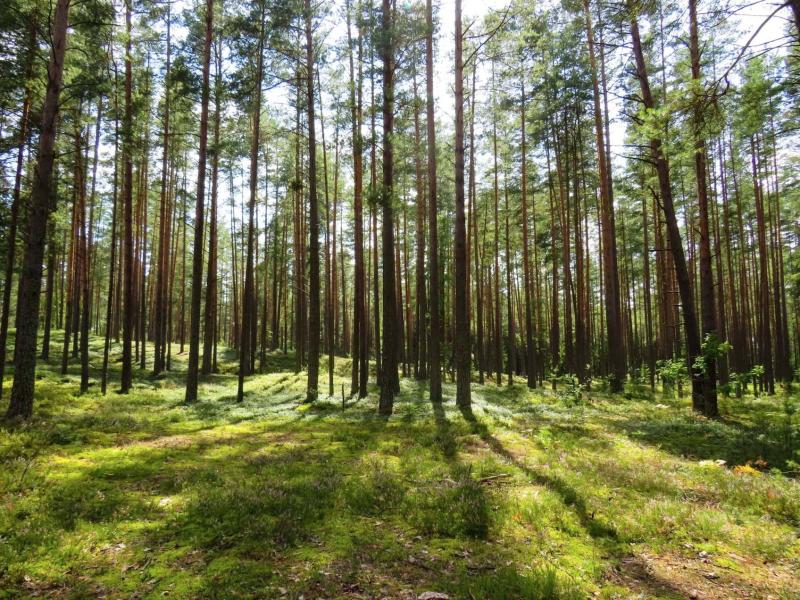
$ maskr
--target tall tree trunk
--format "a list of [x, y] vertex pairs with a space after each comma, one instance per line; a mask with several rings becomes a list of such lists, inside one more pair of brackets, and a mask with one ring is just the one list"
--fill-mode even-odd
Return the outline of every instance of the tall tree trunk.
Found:
[[495, 64], [493, 60], [492, 65], [492, 106], [493, 110], [492, 127], [493, 169], [494, 231], [493, 245], [494, 265], [494, 296], [493, 300], [494, 308], [494, 331], [493, 329], [495, 380], [497, 386], [502, 385], [502, 329], [500, 291], [499, 242], [499, 180], [497, 126], [497, 116], [495, 72]]
[[422, 166], [420, 118], [420, 100], [418, 95], [416, 66], [414, 69], [413, 89], [414, 93], [414, 159], [416, 194], [416, 226], [415, 233], [416, 251], [415, 274], [415, 304], [416, 310], [415, 319], [413, 356], [414, 362], [414, 374], [416, 379], [424, 379], [428, 376], [427, 367], [427, 310], [425, 264], [425, 215], [426, 211], [425, 192], [425, 180], [423, 179]]
[[368, 362], [368, 343], [365, 301], [366, 286], [363, 250], [363, 215], [362, 200], [363, 178], [363, 140], [361, 132], [362, 114], [362, 50], [361, 35], [358, 36], [358, 69], [357, 76], [354, 68], [353, 43], [351, 32], [351, 6], [348, 0], [347, 9], [347, 21], [350, 76], [350, 107], [352, 127], [352, 143], [354, 182], [354, 197], [353, 201], [354, 219], [354, 269], [355, 273], [354, 292], [354, 315], [353, 319], [351, 396], [358, 392], [359, 399], [367, 395]]
[[29, 43], [27, 51], [27, 62], [25, 78], [25, 94], [23, 102], [17, 141], [18, 145], [15, 176], [10, 217], [7, 232], [7, 250], [0, 322], [0, 398], [3, 393], [3, 383], [7, 352], [6, 348], [11, 302], [11, 294], [16, 256], [17, 236], [25, 150], [28, 137], [30, 109], [32, 90], [31, 80], [36, 48], [36, 20], [32, 19], [29, 25]]
[[256, 307], [254, 295], [254, 263], [255, 227], [254, 221], [258, 189], [258, 159], [260, 136], [263, 61], [266, 9], [262, 3], [261, 25], [259, 30], [253, 99], [252, 129], [251, 136], [249, 185], [248, 218], [246, 252], [244, 271], [244, 286], [242, 300], [242, 316], [240, 333], [237, 401], [242, 403], [244, 391], [244, 378], [252, 372], [252, 358], [251, 354], [254, 350], [252, 333], [255, 333], [255, 315]]
[[393, 82], [395, 65], [394, 56], [393, 8], [391, 0], [382, 0], [382, 37], [380, 51], [383, 64], [383, 102], [382, 106], [383, 128], [383, 174], [381, 195], [382, 213], [382, 258], [383, 280], [383, 356], [380, 382], [379, 414], [388, 415], [392, 413], [394, 396], [399, 392], [398, 365], [398, 345], [394, 231], [394, 213], [393, 209], [394, 195], [394, 139], [394, 86]]
[[774, 372], [770, 321], [771, 317], [769, 290], [769, 272], [766, 236], [766, 219], [764, 207], [763, 191], [759, 177], [757, 144], [754, 135], [750, 138], [751, 152], [751, 165], [753, 174], [754, 190], [756, 208], [758, 251], [759, 268], [758, 266], [759, 285], [758, 306], [759, 304], [758, 335], [759, 361], [764, 369], [763, 383], [770, 394], [774, 394]]
[[48, 256], [46, 286], [45, 317], [41, 356], [42, 360], [49, 360], [50, 344], [51, 333], [53, 317], [53, 306], [55, 294], [55, 276], [57, 261], [57, 251], [55, 243], [55, 237], [52, 231], [53, 227], [52, 222], [48, 227]]
[[[78, 231], [79, 227], [79, 212], [82, 159], [80, 145], [82, 134], [80, 127], [76, 125], [75, 136], [75, 157], [73, 163], [73, 200], [69, 233], [69, 251], [67, 255], [66, 270], [66, 299], [64, 335], [61, 362], [61, 375], [66, 375], [69, 361], [69, 351], [71, 340], [78, 338], [77, 333], [76, 315], [78, 314], [80, 299], [78, 284], [79, 272], [78, 249], [79, 241]], [[74, 118], [77, 123], [81, 120], [80, 107]]]
[[132, 66], [131, 17], [133, 0], [126, 0], [126, 16], [125, 85], [125, 108], [123, 126], [123, 224], [124, 228], [122, 257], [123, 263], [123, 346], [121, 384], [120, 391], [127, 394], [132, 385], [132, 345], [134, 310], [134, 282], [133, 216], [133, 170], [132, 163], [133, 141]]
[[[692, 377], [692, 397], [694, 410], [703, 411], [705, 407], [703, 373], [696, 365], [696, 360], [701, 354], [701, 345], [690, 276], [685, 257], [681, 236], [678, 226], [669, 177], [669, 164], [663, 150], [661, 139], [653, 136], [650, 140], [650, 152], [658, 176], [660, 201], [666, 224], [667, 234], [680, 295], [687, 349], [687, 361]], [[632, 5], [629, 1], [630, 23], [636, 67], [642, 95], [642, 100], [646, 109], [652, 110], [656, 107], [651, 91], [639, 33], [638, 22]], [[671, 271], [667, 270], [666, 276], [671, 278]]]
[[648, 374], [651, 390], [655, 392], [655, 382], [656, 360], [655, 346], [653, 340], [653, 324], [651, 290], [650, 265], [650, 252], [648, 211], [647, 209], [648, 199], [643, 189], [642, 194], [642, 268], [646, 336], [647, 354]]
[[206, 283], [203, 356], [201, 373], [206, 375], [216, 370], [214, 355], [216, 346], [218, 315], [218, 220], [217, 216], [220, 142], [222, 81], [222, 50], [219, 38], [215, 42], [215, 107], [213, 141], [211, 185], [209, 224], [209, 248]]
[[549, 143], [546, 139], [545, 145], [547, 164], [549, 209], [550, 215], [550, 237], [551, 245], [552, 275], [550, 311], [550, 367], [554, 376], [552, 384], [555, 390], [555, 376], [560, 367], [560, 330], [558, 306], [558, 255], [556, 251], [556, 241], [557, 235], [553, 177], [552, 176], [550, 161]]
[[265, 188], [264, 199], [264, 240], [263, 263], [263, 278], [261, 308], [261, 319], [259, 331], [259, 372], [264, 372], [267, 367], [266, 360], [266, 352], [268, 340], [269, 306], [269, 255], [270, 251], [269, 238], [269, 155], [267, 142], [264, 145], [264, 184]]
[[185, 398], [185, 403], [191, 403], [197, 400], [199, 369], [201, 303], [202, 299], [203, 251], [204, 208], [206, 175], [208, 126], [208, 120], [210, 89], [210, 68], [213, 27], [214, 0], [206, 0], [205, 18], [200, 125], [200, 135], [198, 153], [198, 165], [197, 188], [194, 227], [193, 257], [192, 279], [189, 354]]
[[103, 117], [103, 95], [98, 97], [92, 163], [92, 184], [89, 199], [89, 204], [86, 258], [89, 277], [89, 293], [91, 298], [97, 299], [93, 302], [89, 299], [90, 313], [93, 308], [97, 313], [95, 319], [95, 334], [99, 333], [99, 305], [100, 297], [99, 286], [94, 285], [95, 275], [94, 233], [95, 217], [97, 178], [97, 173], [99, 162], [99, 156], [100, 136]]
[[310, 0], [305, 0], [306, 71], [308, 145], [309, 199], [309, 297], [309, 329], [308, 372], [306, 396], [306, 402], [313, 402], [317, 399], [318, 386], [320, 343], [320, 307], [319, 218], [318, 209], [315, 124], [314, 95], [314, 54], [312, 28], [312, 9]]
[[[323, 166], [323, 185], [325, 224], [323, 229], [324, 237], [324, 309], [324, 317], [325, 323], [320, 332], [324, 338], [328, 357], [327, 371], [328, 375], [328, 395], [333, 396], [333, 371], [334, 365], [333, 342], [333, 304], [331, 295], [332, 289], [331, 248], [331, 233], [330, 229], [331, 215], [329, 179], [327, 147], [325, 135], [325, 125], [322, 98], [320, 93], [318, 100]], [[318, 69], [315, 69], [318, 90], [322, 91], [322, 84]]]
[[611, 196], [610, 181], [604, 136], [599, 87], [597, 72], [591, 16], [589, 8], [589, 0], [583, 0], [593, 88], [594, 116], [600, 185], [601, 217], [603, 254], [607, 343], [607, 353], [611, 363], [610, 388], [612, 392], [621, 392], [625, 378], [625, 358], [621, 323], [615, 223], [613, 202]]
[[169, 167], [170, 83], [171, 55], [171, 2], [167, 3], [166, 66], [165, 73], [162, 145], [161, 190], [159, 212], [159, 228], [158, 261], [156, 272], [155, 306], [154, 315], [155, 319], [154, 356], [153, 374], [157, 376], [162, 372], [165, 366], [166, 328], [166, 316], [167, 300], [166, 295], [169, 240], [169, 221], [168, 217], [169, 185], [168, 171]]
[[[339, 149], [339, 129], [337, 123], [334, 130], [334, 158], [332, 223], [331, 240], [331, 295], [329, 299], [330, 306], [329, 339], [329, 362], [328, 366], [329, 374], [329, 395], [334, 396], [334, 384], [335, 352], [339, 345], [340, 338], [339, 333], [339, 280], [337, 266], [337, 232], [338, 198], [340, 158]], [[345, 286], [345, 280], [342, 280], [342, 285]]]
[[521, 83], [521, 113], [520, 117], [521, 147], [521, 220], [523, 255], [523, 278], [524, 292], [523, 296], [525, 307], [525, 331], [526, 349], [525, 353], [527, 382], [528, 387], [532, 389], [536, 387], [537, 368], [536, 363], [536, 350], [534, 342], [531, 308], [531, 292], [529, 242], [527, 188], [526, 115], [526, 96], [525, 95], [524, 74]]
[[456, 368], [456, 404], [463, 408], [471, 406], [470, 382], [471, 370], [470, 354], [471, 350], [469, 316], [467, 301], [468, 269], [468, 261], [466, 245], [464, 170], [463, 61], [463, 46], [461, 0], [456, 0], [455, 5], [455, 222], [454, 251], [455, 301], [454, 305], [455, 331], [454, 347]]
[[109, 264], [109, 278], [106, 311], [106, 325], [103, 352], [103, 359], [101, 377], [101, 392], [104, 396], [107, 390], [109, 354], [113, 324], [112, 313], [115, 295], [115, 274], [117, 243], [118, 215], [118, 198], [119, 134], [118, 75], [115, 62], [111, 60], [114, 67], [114, 108], [115, 120], [114, 143], [114, 168], [112, 198], [111, 242]]
[[[713, 345], [717, 340], [716, 305], [715, 307], [708, 201], [707, 178], [707, 153], [703, 130], [703, 97], [694, 98], [693, 116], [694, 157], [698, 198], [699, 228], [700, 278], [703, 283], [700, 287], [702, 326], [703, 337]], [[708, 418], [718, 416], [716, 381], [716, 358], [712, 351], [704, 351], [703, 412]], [[700, 53], [698, 37], [697, 12], [697, 0], [689, 0], [690, 26], [690, 51], [692, 79], [698, 86], [702, 85], [700, 70]]]
[[429, 363], [430, 391], [431, 402], [442, 402], [441, 388], [440, 337], [441, 333], [440, 316], [440, 298], [438, 248], [438, 210], [436, 150], [433, 85], [434, 72], [433, 67], [433, 35], [432, 0], [427, 0], [426, 5], [426, 118], [428, 154], [428, 196], [429, 232], [430, 326]]
[[43, 105], [37, 159], [29, 205], [27, 229], [24, 244], [25, 249], [20, 277], [17, 300], [15, 352], [15, 374], [6, 418], [28, 418], [32, 416], [42, 268], [48, 218], [52, 208], [51, 190], [58, 109], [67, 39], [69, 0], [57, 0], [50, 29], [51, 51], [48, 67], [46, 92]]
[[509, 387], [513, 385], [513, 378], [516, 361], [516, 352], [515, 325], [513, 311], [513, 285], [512, 281], [513, 277], [513, 259], [510, 247], [510, 238], [509, 215], [510, 211], [507, 176], [504, 174], [504, 195], [505, 239], [506, 285], [507, 338], [508, 365], [507, 363], [508, 383]]
[[138, 338], [141, 346], [139, 356], [141, 370], [145, 370], [146, 364], [147, 334], [147, 305], [146, 301], [147, 271], [147, 264], [149, 185], [149, 162], [150, 118], [151, 114], [149, 101], [151, 76], [148, 63], [144, 93], [147, 102], [144, 133], [144, 141], [142, 153], [142, 165], [140, 173], [140, 184], [138, 196], [139, 218], [141, 234], [140, 251], [137, 255], [139, 268], [137, 281], [139, 296], [137, 309], [138, 327]]
[[[82, 394], [89, 390], [89, 360], [88, 347], [90, 308], [90, 294], [89, 289], [87, 227], [86, 219], [85, 176], [82, 159], [77, 158], [74, 184], [77, 196], [76, 248], [75, 257], [77, 278], [75, 283], [76, 287], [76, 296], [80, 298], [79, 330], [75, 332], [76, 340], [80, 332], [80, 355], [81, 369], [80, 392]], [[76, 131], [75, 141], [76, 157], [80, 157], [80, 143], [82, 136], [79, 131]]]
[[[372, 332], [374, 341], [376, 372], [376, 381], [380, 387], [382, 371], [381, 340], [380, 315], [381, 314], [379, 275], [378, 228], [377, 205], [372, 202], [370, 207], [371, 227], [371, 243], [372, 307], [374, 323]], [[378, 36], [375, 32], [373, 2], [369, 0], [370, 22], [369, 34], [370, 46], [370, 182], [373, 193], [378, 190], [377, 175], [377, 151], [376, 122], [375, 85], [375, 52]]]
[[478, 370], [478, 380], [480, 384], [484, 385], [485, 357], [484, 339], [483, 282], [483, 275], [480, 258], [480, 249], [478, 233], [478, 221], [476, 179], [476, 162], [477, 154], [474, 127], [476, 108], [476, 82], [477, 56], [473, 61], [471, 93], [471, 104], [469, 128], [470, 144], [469, 195], [472, 235], [473, 239], [472, 244], [474, 263], [476, 327], [476, 355]]

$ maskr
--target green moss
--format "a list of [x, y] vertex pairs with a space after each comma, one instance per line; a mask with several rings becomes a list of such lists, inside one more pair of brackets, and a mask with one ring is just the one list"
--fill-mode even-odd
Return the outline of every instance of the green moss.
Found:
[[[445, 590], [455, 598], [514, 598], [629, 597], [643, 594], [634, 579], [615, 572], [631, 556], [667, 557], [690, 566], [669, 573], [689, 572], [703, 551], [721, 576], [711, 586], [751, 586], [755, 596], [778, 595], [800, 565], [800, 486], [792, 477], [776, 472], [733, 471], [731, 467], [760, 459], [782, 469], [781, 403], [767, 398], [722, 401], [725, 418], [714, 422], [694, 416], [685, 401], [668, 398], [625, 399], [584, 392], [580, 406], [548, 391], [474, 385], [472, 412], [455, 410], [449, 384], [441, 407], [430, 406], [425, 383], [403, 380], [392, 419], [376, 417], [374, 394], [362, 400], [321, 397], [314, 405], [303, 405], [305, 375], [293, 373], [293, 355], [269, 354], [266, 373], [247, 379], [245, 402], [235, 402], [235, 356], [223, 352], [220, 373], [202, 382], [197, 404], [182, 405], [184, 357], [174, 352], [176, 371], [156, 380], [137, 370], [134, 390], [128, 395], [77, 394], [77, 377], [59, 375], [60, 357], [40, 368], [35, 417], [28, 423], [0, 430], [0, 598], [49, 594], [60, 597], [173, 597], [177, 598], [324, 597], [399, 597], [428, 590]], [[337, 360], [334, 388], [349, 387], [348, 360]], [[670, 597], [669, 586], [680, 582], [661, 582], [644, 595]]]

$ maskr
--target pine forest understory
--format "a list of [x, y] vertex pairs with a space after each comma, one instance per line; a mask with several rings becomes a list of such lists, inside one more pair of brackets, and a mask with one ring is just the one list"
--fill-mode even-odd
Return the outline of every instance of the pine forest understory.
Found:
[[410, 600], [588, 598], [795, 598], [800, 585], [800, 0], [334, 0], [4, 0], [0, 13], [0, 598], [380, 598]]

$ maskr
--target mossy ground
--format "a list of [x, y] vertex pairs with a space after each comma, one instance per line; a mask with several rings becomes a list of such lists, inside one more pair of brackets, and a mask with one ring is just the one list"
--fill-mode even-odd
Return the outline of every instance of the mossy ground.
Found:
[[635, 392], [624, 398], [589, 392], [578, 404], [548, 390], [528, 391], [521, 382], [512, 387], [473, 386], [473, 411], [458, 411], [453, 404], [454, 388], [446, 384], [444, 406], [432, 407], [423, 381], [403, 380], [392, 418], [375, 415], [375, 396], [341, 405], [340, 386], [348, 383], [349, 360], [338, 360], [334, 397], [303, 405], [305, 376], [292, 372], [293, 358], [279, 353], [268, 356], [267, 373], [248, 379], [244, 403], [236, 403], [233, 356], [222, 362], [222, 372], [201, 384], [199, 403], [183, 405], [183, 356], [176, 356], [174, 373], [156, 380], [139, 371], [131, 394], [100, 396], [98, 383], [79, 397], [76, 364], [61, 378], [54, 363], [40, 367], [34, 419], [24, 424], [6, 424], [0, 434], [0, 597], [115, 598], [412, 598], [427, 590], [467, 599], [566, 598], [796, 597], [800, 575], [800, 484], [770, 466], [785, 468], [797, 437], [781, 397], [722, 399], [723, 419], [712, 422], [692, 414], [687, 401]]

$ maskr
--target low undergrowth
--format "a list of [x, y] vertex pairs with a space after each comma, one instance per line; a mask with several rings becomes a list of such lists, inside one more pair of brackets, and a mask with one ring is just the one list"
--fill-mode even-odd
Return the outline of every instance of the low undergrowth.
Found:
[[[140, 371], [132, 393], [100, 395], [97, 387], [79, 397], [75, 372], [62, 378], [55, 363], [40, 369], [35, 417], [27, 424], [7, 424], [0, 432], [0, 597], [353, 598], [413, 598], [428, 590], [464, 599], [681, 597], [726, 598], [738, 595], [792, 597], [800, 558], [800, 486], [792, 477], [793, 431], [787, 441], [782, 398], [723, 399], [724, 418], [714, 422], [695, 416], [682, 399], [629, 395], [628, 399], [582, 390], [580, 402], [551, 391], [474, 385], [472, 411], [458, 411], [452, 403], [453, 389], [445, 384], [445, 404], [431, 407], [424, 384], [405, 379], [391, 419], [376, 416], [374, 394], [360, 400], [322, 395], [315, 405], [303, 405], [304, 374], [294, 374], [291, 355], [269, 354], [266, 372], [248, 379], [244, 403], [235, 402], [235, 373], [228, 365], [201, 385], [199, 403], [182, 404], [182, 356], [173, 348], [176, 371], [156, 380]], [[335, 391], [348, 384], [347, 358], [335, 370]]]

